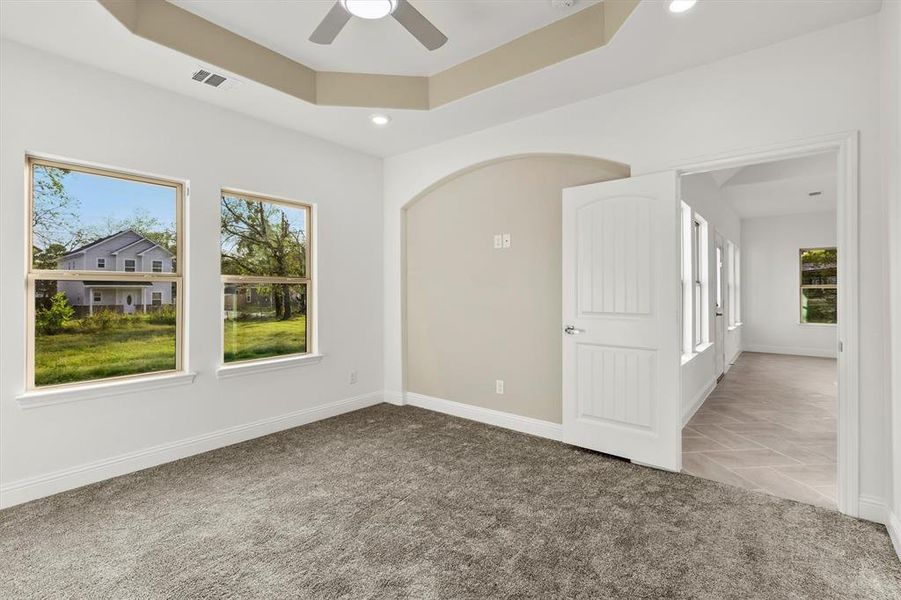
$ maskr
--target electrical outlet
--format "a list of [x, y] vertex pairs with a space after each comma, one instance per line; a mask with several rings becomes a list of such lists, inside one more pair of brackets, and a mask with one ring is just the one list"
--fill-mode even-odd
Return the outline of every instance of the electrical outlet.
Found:
[[502, 236], [501, 234], [495, 234], [494, 237], [494, 248], [496, 249], [500, 249], [503, 247], [503, 243]]
[[503, 248], [510, 248], [511, 246], [511, 234], [507, 233], [504, 233], [502, 239], [502, 244]]
[[504, 394], [504, 381], [502, 380], [496, 380], [496, 393], [502, 395]]
[[351, 371], [350, 372], [349, 379], [349, 383], [352, 384], [356, 384], [358, 380], [357, 370], [353, 370]]

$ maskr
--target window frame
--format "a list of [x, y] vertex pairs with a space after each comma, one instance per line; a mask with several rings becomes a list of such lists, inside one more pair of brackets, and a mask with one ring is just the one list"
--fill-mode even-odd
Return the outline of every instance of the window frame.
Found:
[[698, 213], [693, 212], [692, 217], [692, 272], [693, 283], [692, 296], [694, 307], [693, 316], [695, 321], [692, 333], [693, 349], [699, 351], [710, 342], [709, 319], [710, 308], [709, 295], [709, 257], [708, 244], [709, 230], [707, 221]]
[[[123, 259], [123, 271], [121, 272], [128, 273], [136, 273], [137, 271], [136, 259]], [[131, 262], [131, 270], [129, 270], [128, 262]]]
[[[820, 247], [807, 247], [799, 249], [798, 258], [798, 272], [799, 276], [798, 283], [798, 323], [803, 326], [837, 326], [838, 322], [838, 312], [836, 312], [836, 318], [835, 322], [824, 323], [820, 322], [807, 322], [803, 320], [803, 301], [805, 289], [836, 289], [836, 301], [838, 304], [838, 250], [837, 246], [822, 246]], [[812, 250], [831, 250], [836, 252], [836, 284], [819, 284], [803, 285], [803, 257], [804, 253]]]
[[[101, 168], [76, 161], [47, 159], [27, 153], [25, 162], [27, 183], [26, 188], [27, 223], [26, 248], [27, 265], [26, 282], [26, 393], [60, 389], [78, 389], [112, 382], [160, 377], [170, 377], [175, 374], [185, 374], [184, 327], [185, 319], [183, 297], [184, 279], [183, 260], [185, 241], [184, 228], [185, 182], [105, 167]], [[35, 304], [36, 282], [44, 280], [67, 281], [85, 281], [97, 278], [98, 270], [52, 269], [39, 269], [34, 267], [34, 234], [33, 230], [34, 198], [34, 169], [39, 166], [68, 170], [93, 175], [173, 188], [175, 193], [175, 224], [176, 270], [170, 273], [151, 273], [116, 271], [108, 271], [103, 274], [103, 280], [122, 282], [158, 282], [175, 283], [178, 290], [176, 302], [175, 353], [175, 365], [174, 369], [39, 386], [35, 386], [35, 361], [36, 315]]]
[[263, 284], [276, 284], [305, 285], [307, 301], [306, 305], [305, 328], [306, 352], [285, 354], [266, 357], [225, 362], [225, 319], [220, 330], [220, 352], [219, 357], [221, 368], [226, 369], [240, 368], [249, 365], [262, 365], [268, 362], [282, 362], [286, 360], [313, 357], [318, 355], [314, 334], [315, 304], [315, 277], [313, 272], [315, 245], [314, 239], [315, 231], [315, 208], [312, 203], [271, 196], [259, 193], [242, 191], [232, 188], [220, 188], [220, 212], [222, 200], [226, 196], [243, 200], [280, 205], [288, 208], [305, 210], [305, 246], [304, 277], [255, 276], [243, 275], [227, 275], [222, 273], [221, 248], [221, 214], [220, 218], [220, 256], [219, 260], [220, 278], [220, 313], [225, 314], [225, 285], [230, 284], [244, 285]]
[[[162, 306], [163, 295], [162, 291], [151, 291], [151, 306]], [[155, 297], [159, 296], [159, 302], [157, 305], [155, 302]]]
[[92, 290], [92, 303], [95, 304], [102, 304], [103, 299], [102, 290], [98, 290], [94, 289], [96, 290]]
[[[156, 273], [162, 273], [163, 271], [163, 261], [161, 260], [152, 260], [151, 263], [151, 272]], [[159, 270], [156, 270], [156, 265], [159, 264]]]
[[96, 260], [96, 268], [99, 269], [105, 269], [106, 267], [106, 261], [105, 257], [98, 257]]

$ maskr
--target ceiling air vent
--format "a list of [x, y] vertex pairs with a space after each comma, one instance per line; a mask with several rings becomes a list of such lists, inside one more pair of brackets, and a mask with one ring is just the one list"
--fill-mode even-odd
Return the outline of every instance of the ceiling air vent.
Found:
[[207, 84], [213, 87], [219, 87], [228, 80], [226, 77], [218, 74], [212, 73], [205, 69], [201, 68], [193, 73], [192, 78], [193, 80]]

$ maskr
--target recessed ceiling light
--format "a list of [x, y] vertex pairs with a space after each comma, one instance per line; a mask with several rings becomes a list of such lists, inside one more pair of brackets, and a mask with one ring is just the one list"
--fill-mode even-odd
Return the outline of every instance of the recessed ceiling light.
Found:
[[365, 19], [381, 19], [391, 14], [397, 8], [397, 0], [341, 0], [343, 7], [352, 15]]
[[675, 13], [682, 13], [687, 11], [695, 5], [697, 0], [671, 0], [668, 7], [670, 12]]
[[389, 116], [381, 114], [373, 114], [370, 118], [372, 123], [378, 126], [384, 126], [388, 124], [391, 120]]

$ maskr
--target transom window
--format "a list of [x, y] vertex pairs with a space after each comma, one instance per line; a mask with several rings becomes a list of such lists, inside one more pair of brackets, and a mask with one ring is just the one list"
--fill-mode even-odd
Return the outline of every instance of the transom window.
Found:
[[312, 211], [310, 205], [224, 190], [221, 195], [221, 267], [223, 290], [223, 358], [226, 363], [310, 353], [310, 299], [314, 283], [310, 277], [311, 253], [310, 238]]
[[[136, 273], [134, 256], [151, 248], [175, 259], [181, 252], [182, 186], [178, 182], [29, 157], [29, 265], [28, 280], [29, 310], [27, 384], [29, 389], [178, 370], [182, 369], [181, 335], [182, 327], [181, 312], [175, 302], [176, 292], [182, 283], [181, 273]], [[141, 300], [149, 287], [166, 286], [172, 287], [172, 301], [160, 295], [160, 308], [151, 312]]]
[[837, 249], [833, 247], [824, 248], [809, 248], [800, 250], [800, 323], [837, 324], [837, 288], [838, 284], [837, 261]]

